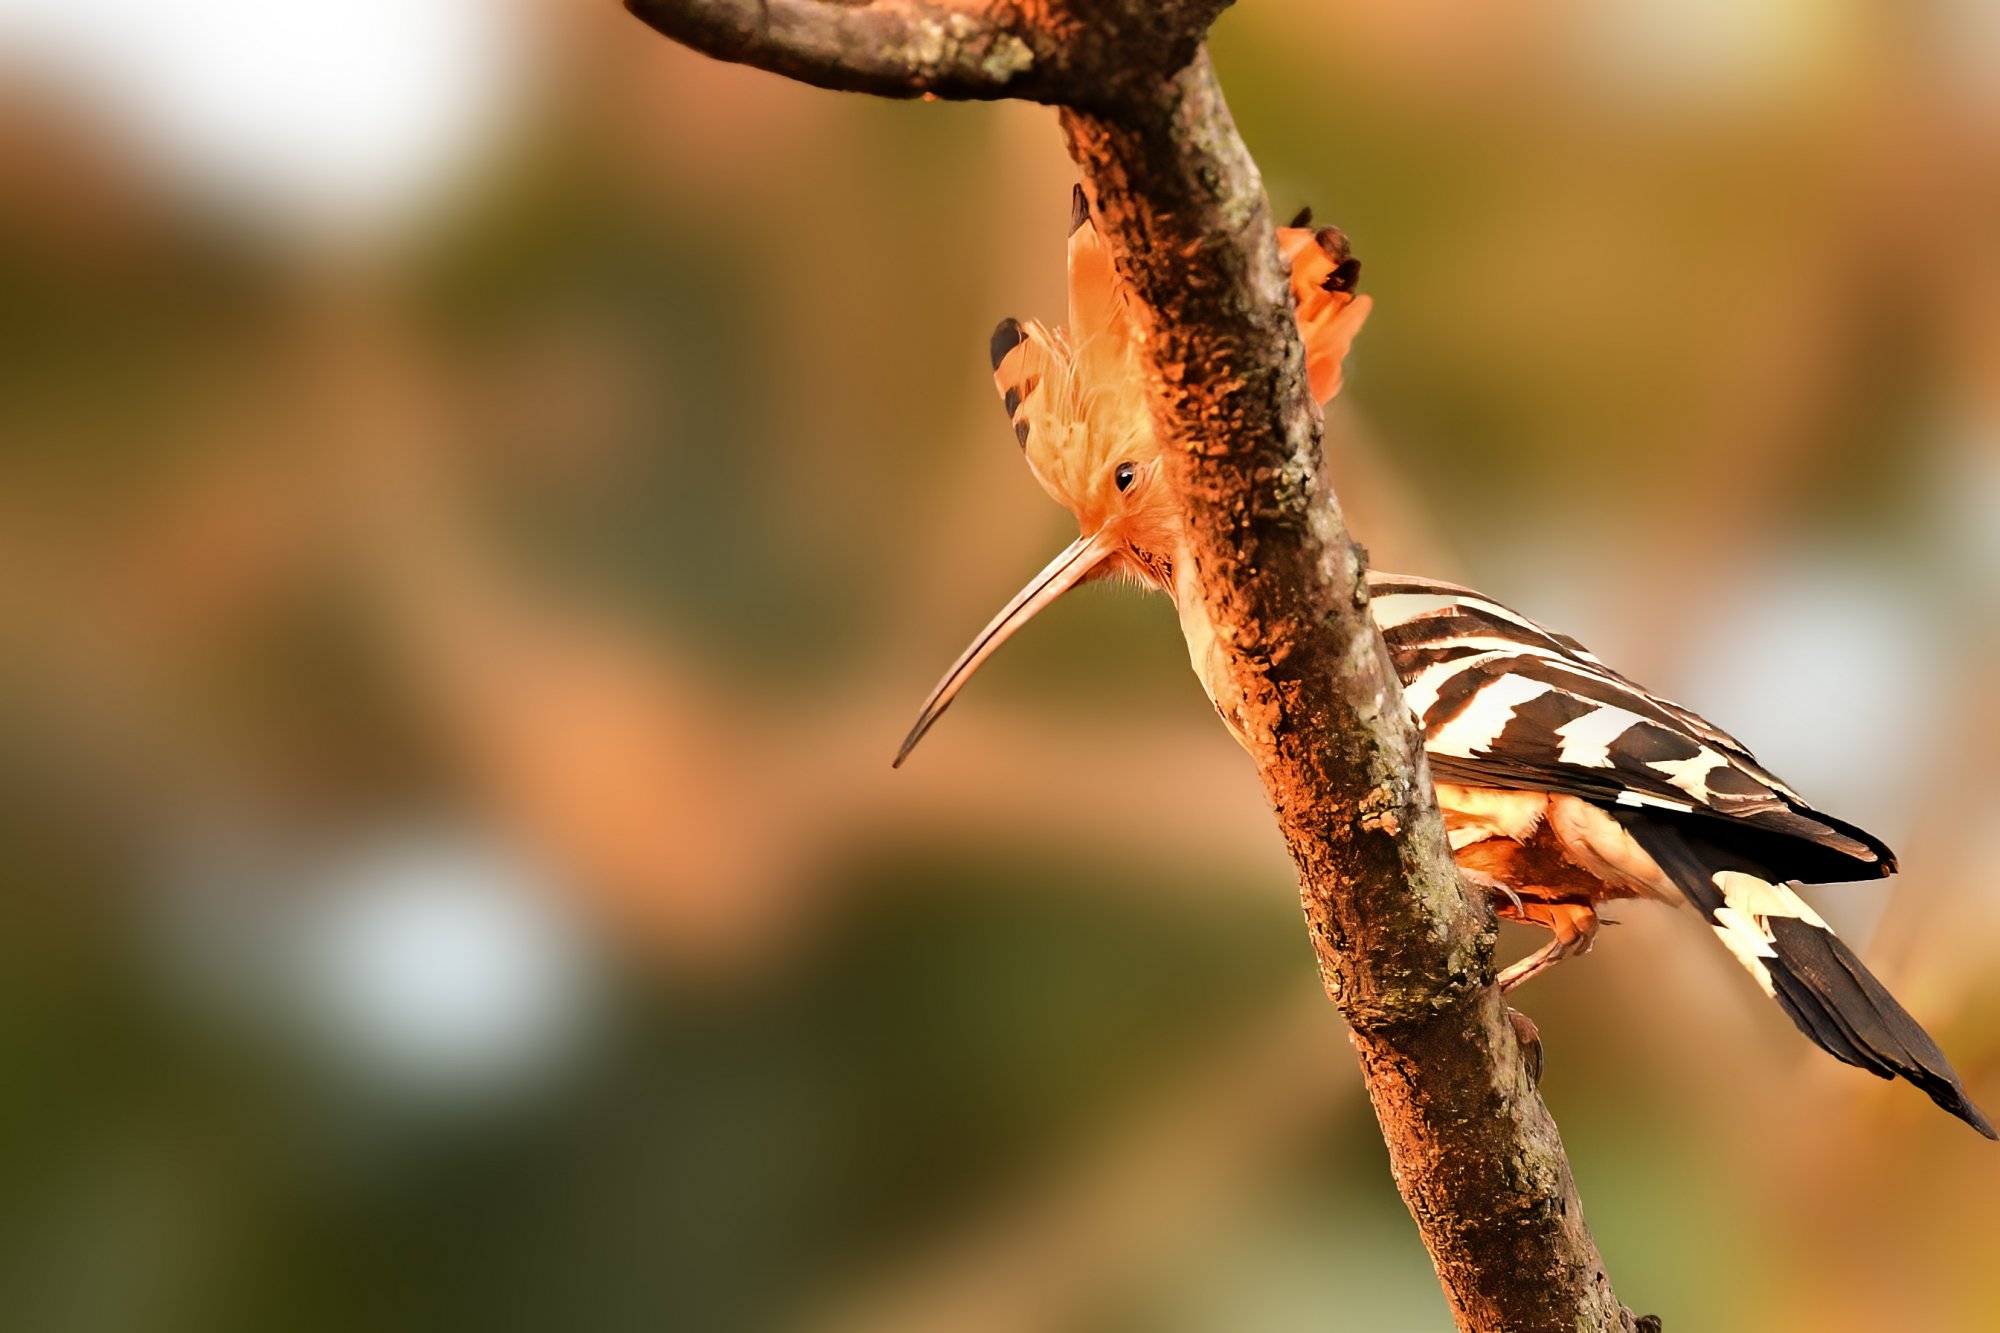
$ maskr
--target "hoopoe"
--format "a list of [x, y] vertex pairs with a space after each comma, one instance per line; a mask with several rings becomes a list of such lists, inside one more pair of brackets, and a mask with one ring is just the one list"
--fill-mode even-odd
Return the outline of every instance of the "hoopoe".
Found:
[[[1935, 1043], [1791, 886], [1889, 876], [1897, 867], [1892, 851], [1868, 832], [1816, 810], [1721, 728], [1615, 672], [1580, 644], [1471, 589], [1431, 579], [1372, 572], [1367, 577], [1373, 616], [1387, 643], [1425, 749], [1456, 863], [1467, 884], [1490, 895], [1498, 916], [1550, 930], [1551, 942], [1499, 974], [1506, 991], [1593, 943], [1601, 902], [1634, 897], [1690, 906], [1806, 1036], [1837, 1058], [1885, 1078], [1903, 1077], [1990, 1139], [1996, 1135]], [[1008, 318], [995, 329], [990, 348], [996, 386], [1032, 474], [1079, 521], [1080, 535], [1005, 606], [939, 680], [895, 760], [899, 766], [983, 661], [1028, 620], [1080, 582], [1120, 574], [1171, 596], [1196, 670], [1222, 718], [1235, 730], [1229, 682], [1186, 557], [1182, 515], [1160, 478], [1137, 335], [1082, 187], [1075, 189], [1068, 252], [1068, 329]], [[1290, 272], [1312, 393], [1323, 405], [1340, 389], [1342, 362], [1372, 303], [1354, 290], [1360, 268], [1337, 229], [1312, 229], [1305, 213], [1277, 236]]]

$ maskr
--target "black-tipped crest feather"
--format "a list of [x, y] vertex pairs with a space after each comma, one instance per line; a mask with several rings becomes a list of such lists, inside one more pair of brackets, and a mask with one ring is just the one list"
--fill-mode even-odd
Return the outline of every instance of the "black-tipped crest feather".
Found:
[[1001, 363], [1012, 350], [1026, 340], [1026, 334], [1019, 320], [1009, 316], [997, 325], [989, 339], [989, 351], [992, 368], [997, 371]]

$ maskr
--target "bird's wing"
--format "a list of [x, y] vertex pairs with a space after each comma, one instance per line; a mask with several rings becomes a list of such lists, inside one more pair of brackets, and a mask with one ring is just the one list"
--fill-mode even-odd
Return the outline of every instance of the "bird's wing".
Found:
[[1892, 852], [1871, 834], [1813, 810], [1798, 793], [1763, 766], [1743, 744], [1704, 718], [1644, 689], [1606, 666], [1573, 638], [1552, 633], [1503, 605], [1469, 589], [1428, 579], [1370, 574], [1371, 607], [1390, 649], [1412, 713], [1422, 727], [1433, 778], [1471, 785], [1564, 792], [1602, 805], [1732, 826], [1783, 876], [1815, 882], [1885, 875], [1896, 867]]

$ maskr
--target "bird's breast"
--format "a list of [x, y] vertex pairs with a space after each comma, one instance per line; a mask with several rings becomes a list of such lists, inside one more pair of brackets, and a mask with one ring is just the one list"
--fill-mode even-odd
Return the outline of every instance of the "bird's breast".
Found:
[[1224, 648], [1194, 582], [1191, 560], [1176, 560], [1173, 565], [1174, 579], [1170, 591], [1176, 606], [1191, 665], [1216, 711], [1237, 741], [1248, 748], [1251, 737], [1246, 727], [1242, 696], [1234, 681]]

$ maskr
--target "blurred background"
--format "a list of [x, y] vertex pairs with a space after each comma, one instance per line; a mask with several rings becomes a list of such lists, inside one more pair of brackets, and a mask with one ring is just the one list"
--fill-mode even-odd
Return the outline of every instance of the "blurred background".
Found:
[[[887, 762], [926, 689], [974, 630], [1071, 533], [1021, 465], [987, 375], [985, 337], [1003, 314], [1060, 318], [1069, 170], [1051, 112], [1022, 106], [894, 105], [810, 90], [674, 49], [604, 0], [351, 0], [339, 5], [0, 1], [0, 1326], [23, 1330], [598, 1329], [1185, 1333], [1449, 1327], [1299, 922], [1292, 878], [1253, 775], [1201, 698], [1164, 600], [1087, 590], [1001, 653], [902, 773]], [[1988, 1110], [2000, 1110], [2000, 894], [1984, 858], [2000, 786], [2000, 9], [1985, 0], [1263, 3], [1222, 19], [1215, 58], [1280, 215], [1307, 203], [1351, 234], [1378, 305], [1329, 422], [1328, 455], [1351, 522], [1382, 568], [1468, 579], [1731, 727], [1787, 778], [1902, 851], [1901, 878], [1812, 896], [1941, 1041]], [[1548, 1048], [1545, 1084], [1620, 1295], [1679, 1330], [1999, 1330], [2000, 1155], [1904, 1085], [1884, 1086], [1813, 1051], [1691, 918], [1641, 907], [1524, 997]]]

